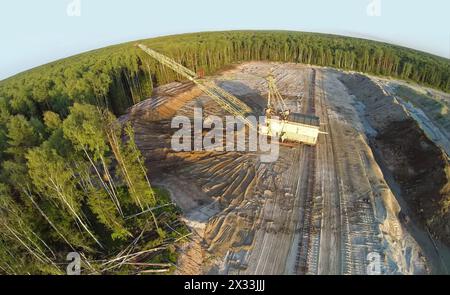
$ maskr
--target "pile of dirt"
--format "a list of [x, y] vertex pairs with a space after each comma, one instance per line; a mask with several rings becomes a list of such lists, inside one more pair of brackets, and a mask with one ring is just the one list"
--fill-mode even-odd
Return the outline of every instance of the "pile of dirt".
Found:
[[407, 113], [395, 98], [386, 93], [368, 77], [357, 74], [341, 75], [341, 80], [346, 86], [351, 94], [364, 104], [364, 118], [377, 133], [370, 138], [372, 147], [379, 153], [383, 165], [395, 179], [396, 183], [400, 186], [402, 198], [407, 202], [412, 211], [412, 218], [422, 226], [427, 228], [433, 236], [450, 246], [450, 213], [448, 209], [450, 197], [449, 181], [450, 177], [449, 171], [450, 167], [449, 161], [444, 152], [428, 139], [417, 123], [409, 117]]
[[385, 129], [381, 131], [375, 139], [375, 145], [381, 153], [384, 160], [388, 168], [392, 171], [396, 181], [401, 186], [404, 198], [415, 211], [421, 222], [428, 225], [431, 231], [436, 234], [438, 238], [450, 245], [449, 213], [445, 214], [443, 201], [449, 198], [450, 194], [445, 188], [449, 184], [449, 179], [446, 170], [449, 165], [441, 150], [434, 145], [423, 133], [417, 126], [414, 120], [404, 120], [406, 121], [393, 122]]
[[171, 119], [181, 107], [194, 98], [198, 96], [203, 92], [191, 82], [173, 82], [159, 87], [154, 92], [152, 98], [144, 100], [133, 106], [129, 109], [126, 115], [122, 116], [121, 120], [123, 121], [138, 118], [142, 120], [153, 121], [157, 121], [167, 119]]

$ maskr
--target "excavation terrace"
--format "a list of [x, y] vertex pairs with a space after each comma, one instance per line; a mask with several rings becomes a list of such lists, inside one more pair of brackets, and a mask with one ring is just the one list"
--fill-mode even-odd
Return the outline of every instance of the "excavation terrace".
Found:
[[[271, 163], [262, 163], [257, 152], [221, 151], [174, 151], [171, 147], [171, 137], [177, 129], [171, 128], [172, 118], [177, 115], [192, 118], [195, 108], [202, 108], [205, 116], [212, 115], [224, 118], [228, 113], [191, 82], [176, 82], [158, 87], [152, 97], [132, 107], [120, 120], [131, 122], [135, 129], [137, 143], [146, 159], [152, 183], [169, 190], [173, 199], [183, 212], [183, 218], [192, 231], [191, 239], [181, 247], [177, 273], [185, 274], [367, 274], [374, 259], [378, 259], [381, 265], [380, 272], [388, 274], [421, 274], [442, 270], [435, 247], [429, 238], [416, 238], [425, 231], [419, 224], [413, 232], [411, 227], [415, 222], [414, 214], [407, 218], [398, 198], [403, 182], [396, 183], [396, 177], [389, 178], [387, 174], [392, 167], [385, 168], [377, 153], [387, 158], [391, 153], [392, 135], [387, 130], [394, 122], [409, 120], [404, 108], [381, 107], [367, 98], [368, 94], [356, 89], [358, 84], [383, 97], [389, 97], [370, 77], [323, 68], [294, 64], [250, 62], [241, 64], [212, 78], [221, 87], [244, 101], [257, 114], [261, 114], [266, 104], [267, 85], [263, 78], [271, 68], [277, 84], [291, 111], [320, 117], [320, 134], [316, 145], [297, 144], [292, 146], [280, 146], [278, 161]], [[423, 147], [433, 150], [433, 161], [443, 167], [448, 164], [431, 142], [426, 140], [417, 124], [408, 126], [424, 141]], [[393, 188], [394, 184], [399, 186], [399, 193]]]

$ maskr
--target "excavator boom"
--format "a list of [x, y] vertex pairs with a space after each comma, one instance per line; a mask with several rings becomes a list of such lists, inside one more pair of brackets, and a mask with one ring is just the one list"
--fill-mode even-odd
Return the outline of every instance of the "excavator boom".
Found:
[[218, 86], [214, 82], [198, 78], [196, 73], [171, 59], [168, 57], [153, 50], [142, 44], [138, 44], [138, 47], [165, 66], [168, 67], [190, 81], [196, 84], [199, 88], [201, 90], [216, 102], [224, 109], [236, 117], [242, 117], [242, 120], [254, 129], [252, 122], [245, 118], [252, 113], [252, 110], [244, 103], [242, 101]]

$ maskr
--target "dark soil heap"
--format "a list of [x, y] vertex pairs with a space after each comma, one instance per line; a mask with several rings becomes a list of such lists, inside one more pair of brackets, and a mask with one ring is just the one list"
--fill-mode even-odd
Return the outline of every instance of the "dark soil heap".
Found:
[[397, 102], [395, 98], [384, 93], [380, 87], [367, 77], [357, 74], [342, 76], [341, 80], [352, 94], [366, 106], [364, 115], [371, 126], [377, 131], [377, 135], [370, 139], [372, 147], [381, 155], [382, 166], [386, 167], [400, 187], [402, 196], [412, 210], [413, 218], [423, 227], [427, 228], [433, 236], [450, 246], [450, 165], [446, 154], [428, 138], [413, 119], [409, 117], [401, 105]]

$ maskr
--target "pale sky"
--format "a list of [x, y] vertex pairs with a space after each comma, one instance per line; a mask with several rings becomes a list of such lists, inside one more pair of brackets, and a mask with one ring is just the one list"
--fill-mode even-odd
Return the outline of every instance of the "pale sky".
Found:
[[[127, 41], [163, 35], [190, 32], [245, 29], [265, 29], [292, 30], [329, 33], [352, 36], [384, 41], [417, 49], [450, 58], [450, 1], [446, 0], [302, 0], [161, 0], [154, 1], [131, 0], [2, 0], [0, 6], [0, 29], [1, 35], [0, 80], [30, 68], [85, 51]], [[81, 4], [78, 12], [76, 2]]]

